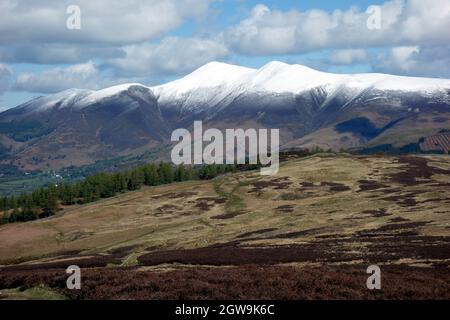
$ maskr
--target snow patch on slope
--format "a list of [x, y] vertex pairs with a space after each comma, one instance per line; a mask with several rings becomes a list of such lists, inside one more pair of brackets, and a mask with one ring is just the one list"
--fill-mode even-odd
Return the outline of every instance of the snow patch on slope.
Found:
[[437, 91], [441, 91], [446, 89], [450, 89], [450, 80], [448, 79], [427, 78], [413, 77], [406, 77], [390, 75], [387, 75], [383, 80], [376, 83], [374, 87], [380, 90], [387, 90], [410, 91], [426, 92], [431, 93]]
[[82, 108], [86, 106], [100, 102], [104, 99], [112, 97], [121, 93], [129, 90], [133, 86], [143, 87], [149, 89], [151, 89], [141, 84], [137, 83], [128, 83], [126, 84], [118, 85], [106, 88], [101, 90], [95, 91], [85, 97], [78, 103], [78, 108]]
[[340, 75], [321, 72], [317, 71], [305, 66], [299, 65], [290, 65], [280, 62], [275, 61], [267, 64], [253, 74], [248, 84], [251, 91], [264, 91], [276, 93], [298, 93], [319, 86], [334, 83], [343, 77]]
[[77, 89], [70, 89], [51, 95], [37, 98], [30, 101], [18, 107], [35, 112], [40, 111], [45, 111], [50, 109], [58, 105], [59, 108], [66, 108], [75, 105], [79, 101], [85, 97], [95, 92], [91, 90]]

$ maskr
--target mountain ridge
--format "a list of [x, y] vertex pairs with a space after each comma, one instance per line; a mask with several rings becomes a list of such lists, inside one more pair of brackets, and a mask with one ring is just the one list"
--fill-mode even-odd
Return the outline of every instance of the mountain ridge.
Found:
[[[378, 85], [377, 89], [399, 91], [403, 90], [436, 91], [444, 89], [450, 89], [450, 79], [419, 77], [402, 76], [379, 73], [364, 73], [346, 74], [322, 72], [300, 64], [289, 64], [278, 61], [272, 61], [257, 69], [214, 61], [202, 66], [182, 78], [166, 83], [154, 86], [149, 86], [139, 83], [127, 83], [116, 85], [98, 90], [72, 88], [51, 95], [39, 97], [12, 108], [17, 108], [37, 99], [47, 99], [60, 97], [78, 91], [82, 93], [89, 93], [85, 98], [84, 104], [94, 103], [101, 99], [107, 98], [127, 90], [134, 85], [152, 90], [159, 99], [165, 88], [172, 89], [177, 85], [181, 87], [181, 92], [198, 88], [202, 83], [206, 83], [205, 87], [213, 87], [221, 85], [232, 85], [241, 80], [257, 87], [264, 87], [260, 84], [272, 80], [281, 73], [285, 80], [294, 73], [299, 71], [309, 83], [306, 89], [321, 85], [334, 79], [336, 86], [345, 85], [349, 87], [369, 87]], [[270, 88], [276, 93], [289, 93], [298, 94], [305, 89], [300, 87], [296, 92], [292, 86], [281, 90], [281, 85], [277, 84]], [[218, 81], [223, 78], [226, 71], [238, 71], [233, 75], [228, 75], [228, 81]], [[311, 84], [313, 75], [315, 80], [323, 82]], [[185, 86], [187, 81], [191, 81], [190, 85]], [[393, 86], [394, 81], [399, 81]], [[213, 78], [219, 74], [219, 78]]]
[[[405, 77], [381, 74], [338, 74], [321, 72], [301, 65], [291, 65], [281, 62], [274, 61], [258, 69], [244, 67], [218, 62], [212, 62], [177, 80], [157, 86], [150, 87], [137, 83], [127, 83], [99, 90], [71, 89], [52, 95], [41, 97], [0, 113], [0, 143], [7, 152], [2, 157], [0, 164], [11, 164], [25, 170], [84, 165], [111, 158], [132, 155], [137, 156], [158, 146], [170, 145], [170, 132], [178, 128], [191, 128], [194, 120], [203, 120], [205, 127], [224, 128], [280, 128], [281, 147], [320, 147], [334, 150], [375, 146], [379, 144], [391, 144], [399, 147], [413, 143], [417, 144], [419, 139], [450, 128], [450, 79], [440, 79]], [[347, 130], [339, 130], [343, 122], [356, 126]], [[390, 124], [386, 130], [380, 130]]]

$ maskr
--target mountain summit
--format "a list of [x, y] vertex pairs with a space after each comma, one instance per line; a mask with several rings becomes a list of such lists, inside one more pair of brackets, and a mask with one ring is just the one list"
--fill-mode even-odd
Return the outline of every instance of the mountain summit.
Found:
[[124, 84], [96, 91], [71, 89], [52, 95], [35, 99], [0, 114], [0, 160], [4, 164], [12, 164], [22, 169], [58, 168], [71, 165], [84, 165], [100, 160], [140, 154], [169, 143], [172, 130], [182, 127], [190, 128], [195, 120], [202, 120], [206, 126], [220, 128], [249, 127], [280, 128], [283, 147], [308, 147], [319, 146], [326, 149], [357, 148], [375, 148], [401, 150], [405, 147], [418, 150], [420, 141], [431, 135], [438, 135], [450, 128], [450, 79], [440, 79], [404, 77], [382, 74], [338, 74], [321, 72], [301, 65], [291, 65], [281, 62], [273, 61], [258, 69], [254, 69], [218, 62], [208, 63], [183, 78], [162, 85], [151, 87], [136, 83]]

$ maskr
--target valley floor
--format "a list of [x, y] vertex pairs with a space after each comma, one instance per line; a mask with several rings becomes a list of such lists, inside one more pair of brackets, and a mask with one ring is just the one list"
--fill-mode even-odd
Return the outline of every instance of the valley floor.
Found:
[[[44, 220], [0, 226], [0, 298], [27, 298], [26, 289], [69, 298], [96, 299], [339, 299], [359, 298], [412, 299], [418, 298], [450, 299], [450, 158], [446, 156], [363, 157], [346, 155], [324, 154], [284, 161], [277, 176], [263, 177], [256, 171], [221, 176], [211, 181], [188, 182], [143, 189], [91, 204], [67, 209], [56, 216]], [[65, 290], [66, 267], [74, 263], [82, 268], [82, 291]], [[366, 268], [373, 264], [380, 266], [382, 273], [382, 289], [374, 291], [366, 289]]]

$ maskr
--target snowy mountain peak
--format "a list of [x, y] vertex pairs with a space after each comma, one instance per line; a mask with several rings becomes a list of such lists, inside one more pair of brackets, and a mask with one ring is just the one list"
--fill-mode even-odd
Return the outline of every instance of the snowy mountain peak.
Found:
[[244, 70], [255, 70], [253, 69], [237, 65], [216, 61], [212, 61], [200, 67], [190, 74], [194, 74], [198, 72], [204, 72], [223, 71]]
[[[265, 65], [259, 69], [255, 69], [228, 64], [220, 62], [211, 62], [199, 68], [188, 75], [178, 80], [152, 88], [157, 96], [164, 100], [171, 99], [176, 97], [180, 98], [193, 91], [197, 91], [203, 88], [221, 88], [220, 94], [224, 94], [228, 95], [230, 91], [244, 90], [249, 91], [274, 91], [275, 93], [286, 92], [296, 92], [301, 91], [303, 86], [312, 80], [312, 77], [321, 79], [327, 81], [327, 74], [312, 69], [305, 66], [297, 65], [291, 65], [278, 61], [274, 61]], [[335, 79], [335, 76], [330, 77]]]
[[280, 61], [271, 61], [259, 69], [260, 71], [265, 70], [273, 70], [285, 68], [287, 67], [291, 67], [292, 66], [288, 64]]
[[305, 76], [316, 74], [328, 74], [303, 65], [297, 64], [288, 64], [283, 62], [277, 61], [272, 61], [261, 67], [258, 71], [259, 74], [266, 74], [272, 76], [276, 75], [281, 74], [289, 75], [289, 73], [303, 74]]
[[154, 88], [153, 89], [156, 95], [158, 95], [164, 91], [169, 91], [173, 94], [175, 90], [179, 94], [200, 88], [222, 86], [227, 85], [255, 71], [254, 69], [218, 62], [211, 62], [194, 71], [188, 75], [182, 78]]
[[285, 72], [289, 70], [295, 70], [298, 72], [303, 72], [307, 73], [312, 72], [320, 72], [306, 66], [297, 64], [293, 64], [293, 65], [278, 61], [273, 61], [266, 64], [257, 71], [260, 73], [276, 73]]
[[351, 90], [355, 96], [360, 92], [369, 88], [384, 90], [428, 92], [450, 87], [450, 81], [446, 80], [419, 78], [400, 77], [382, 74], [338, 74], [322, 72], [299, 64], [290, 65], [279, 61], [273, 61], [258, 69], [237, 66], [219, 62], [211, 62], [201, 67], [190, 74], [178, 80], [152, 88], [160, 103], [175, 106], [186, 111], [200, 110], [206, 107], [211, 108], [228, 103], [242, 94], [274, 95], [279, 94], [296, 95], [318, 87], [326, 91], [329, 96], [337, 94], [343, 89]]

